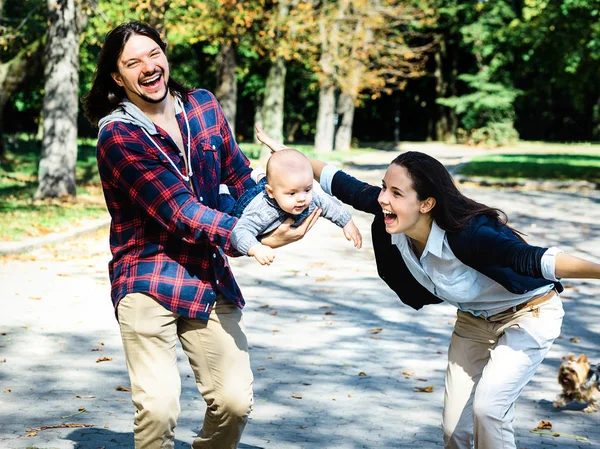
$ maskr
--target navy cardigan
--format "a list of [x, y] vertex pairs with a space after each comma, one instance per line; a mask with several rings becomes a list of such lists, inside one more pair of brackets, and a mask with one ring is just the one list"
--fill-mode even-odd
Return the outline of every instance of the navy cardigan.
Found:
[[[464, 264], [476, 270], [500, 284], [512, 293], [523, 294], [543, 286], [553, 284], [559, 293], [564, 289], [559, 282], [553, 282], [542, 277], [541, 266], [541, 259], [547, 248], [535, 247], [523, 242], [509, 228], [493, 218], [486, 216], [476, 216], [460, 232], [446, 232], [449, 245], [456, 257]], [[439, 298], [431, 293], [414, 278], [408, 269], [396, 245], [391, 243], [391, 236], [386, 232], [382, 210], [377, 200], [381, 189], [358, 180], [342, 171], [337, 171], [332, 179], [331, 192], [335, 197], [359, 210], [375, 215], [371, 230], [377, 268], [379, 275], [404, 303], [415, 309], [419, 309], [425, 305], [443, 302]]]

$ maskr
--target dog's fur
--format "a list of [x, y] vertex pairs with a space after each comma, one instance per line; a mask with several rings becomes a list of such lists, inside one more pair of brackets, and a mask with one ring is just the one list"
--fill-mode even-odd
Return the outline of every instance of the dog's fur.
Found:
[[563, 407], [567, 404], [573, 401], [577, 401], [587, 403], [587, 407], [582, 411], [589, 413], [597, 411], [597, 404], [595, 395], [599, 390], [598, 382], [599, 372], [598, 374], [599, 364], [591, 368], [586, 355], [582, 354], [576, 360], [574, 354], [570, 354], [564, 358], [559, 368], [558, 375], [558, 381], [563, 390], [554, 403], [554, 407]]

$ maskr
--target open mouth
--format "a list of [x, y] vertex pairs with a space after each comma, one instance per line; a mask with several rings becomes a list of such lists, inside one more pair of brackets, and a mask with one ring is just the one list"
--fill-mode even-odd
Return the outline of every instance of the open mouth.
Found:
[[397, 217], [397, 215], [385, 209], [383, 209], [384, 219], [384, 221], [386, 225], [390, 225], [394, 223], [396, 221]]
[[162, 74], [161, 73], [157, 73], [147, 78], [146, 78], [142, 81], [139, 83], [144, 87], [149, 89], [153, 89], [156, 88], [160, 86], [160, 82], [162, 78]]

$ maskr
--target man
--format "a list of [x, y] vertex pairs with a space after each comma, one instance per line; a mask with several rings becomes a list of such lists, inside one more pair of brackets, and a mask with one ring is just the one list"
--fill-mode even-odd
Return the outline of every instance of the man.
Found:
[[[176, 364], [176, 341], [180, 341], [193, 369], [198, 389], [208, 405], [202, 429], [192, 445], [193, 449], [237, 447], [252, 404], [252, 376], [241, 310], [244, 300], [227, 262], [226, 255], [238, 255], [230, 245], [230, 233], [238, 220], [218, 211], [219, 185], [226, 184], [235, 198], [255, 184], [250, 178], [249, 162], [237, 145], [218, 102], [209, 91], [188, 89], [170, 77], [165, 44], [153, 28], [138, 22], [130, 22], [118, 26], [107, 35], [99, 60], [92, 88], [83, 101], [87, 118], [100, 128], [97, 149], [98, 166], [107, 205], [112, 218], [110, 236], [112, 259], [109, 264], [112, 298], [121, 332], [136, 410], [134, 432], [136, 449], [174, 448], [174, 430], [179, 413], [180, 379]], [[275, 248], [302, 238], [318, 218], [319, 210], [299, 229], [290, 228], [291, 220], [262, 241]]]

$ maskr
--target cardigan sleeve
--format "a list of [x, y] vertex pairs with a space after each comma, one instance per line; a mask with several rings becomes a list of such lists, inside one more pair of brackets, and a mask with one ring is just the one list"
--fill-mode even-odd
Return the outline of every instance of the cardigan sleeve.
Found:
[[453, 249], [460, 260], [465, 256], [476, 265], [483, 266], [495, 265], [510, 268], [519, 274], [535, 278], [543, 278], [542, 258], [547, 248], [534, 246], [527, 243], [518, 238], [511, 229], [491, 217], [475, 217], [466, 230], [466, 235], [461, 238], [458, 253]]
[[378, 203], [378, 197], [381, 189], [359, 180], [340, 170], [333, 175], [331, 186], [331, 194], [341, 201], [353, 207], [358, 210], [373, 214], [381, 213], [381, 207]]

